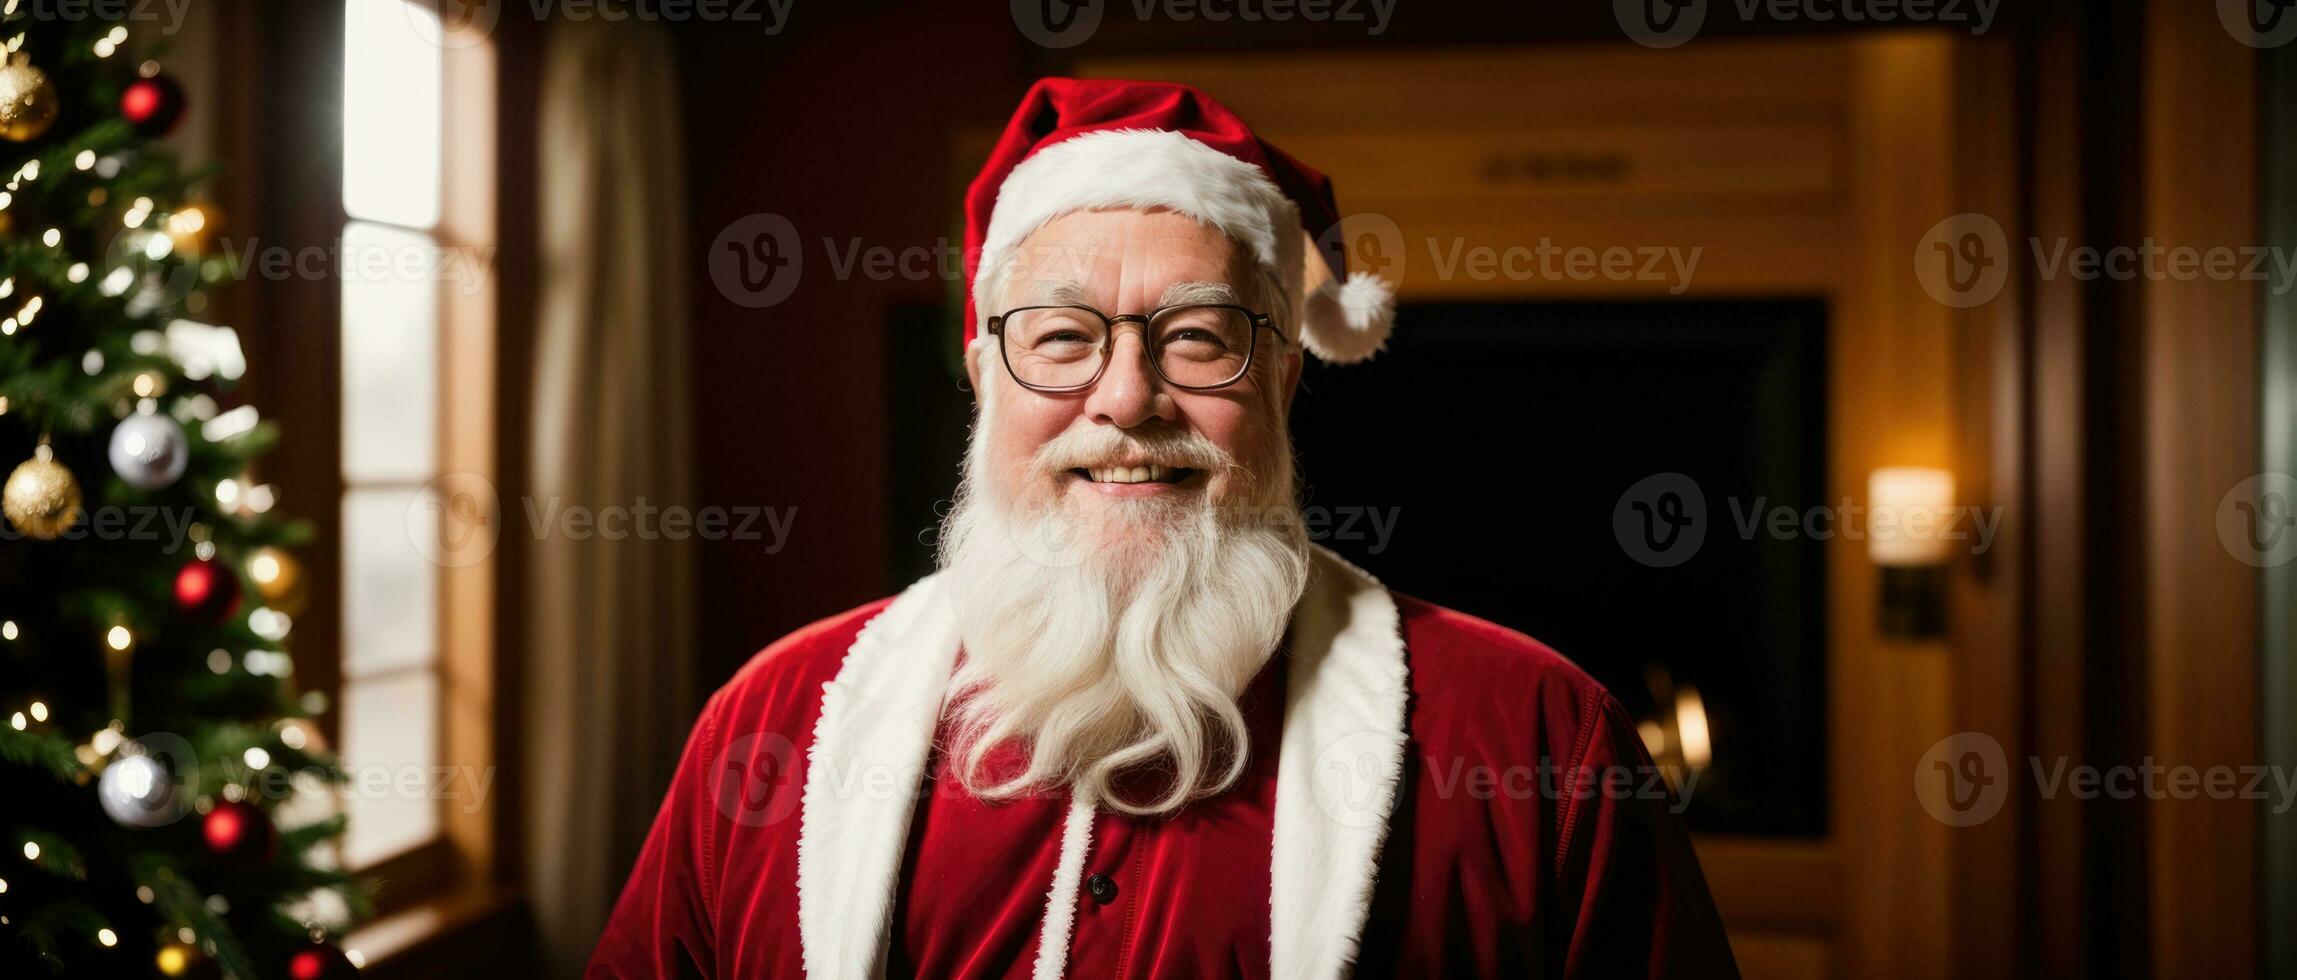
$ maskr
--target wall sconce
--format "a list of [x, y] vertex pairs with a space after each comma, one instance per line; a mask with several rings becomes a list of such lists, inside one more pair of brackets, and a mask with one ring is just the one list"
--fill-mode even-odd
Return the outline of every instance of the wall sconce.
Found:
[[1937, 638], [1945, 633], [1946, 572], [1952, 558], [1948, 534], [1956, 500], [1954, 474], [1944, 469], [1917, 467], [1884, 467], [1870, 472], [1868, 504], [1868, 553], [1880, 572], [1879, 626], [1885, 635], [1911, 639]]

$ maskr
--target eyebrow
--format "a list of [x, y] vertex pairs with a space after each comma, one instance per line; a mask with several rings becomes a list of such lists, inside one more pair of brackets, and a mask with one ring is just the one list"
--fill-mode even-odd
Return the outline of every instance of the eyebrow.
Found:
[[1039, 279], [1034, 282], [1029, 293], [1029, 299], [1025, 305], [1050, 305], [1094, 307], [1091, 299], [1084, 288], [1074, 281], [1054, 279]]

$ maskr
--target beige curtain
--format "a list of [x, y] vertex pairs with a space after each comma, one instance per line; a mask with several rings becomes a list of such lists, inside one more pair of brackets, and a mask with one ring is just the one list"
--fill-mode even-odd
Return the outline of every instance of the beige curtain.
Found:
[[[538, 511], [619, 508], [693, 506], [688, 313], [681, 142], [670, 41], [657, 24], [591, 20], [553, 23], [545, 45], [539, 138], [540, 278], [532, 419], [532, 504]], [[645, 534], [636, 526], [620, 540], [545, 531], [536, 542], [528, 569], [521, 757], [528, 782], [522, 864], [549, 976], [577, 976], [632, 865], [698, 706], [692, 675], [692, 544]], [[533, 527], [524, 512], [507, 518]]]

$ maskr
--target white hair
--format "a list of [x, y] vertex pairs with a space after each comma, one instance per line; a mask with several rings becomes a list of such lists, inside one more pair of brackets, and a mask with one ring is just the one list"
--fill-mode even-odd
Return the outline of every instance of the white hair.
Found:
[[[981, 799], [1000, 799], [1060, 787], [1133, 815], [1162, 815], [1234, 785], [1248, 763], [1249, 739], [1238, 699], [1278, 646], [1309, 575], [1309, 548], [1294, 495], [1291, 451], [1279, 413], [1268, 458], [1239, 462], [1201, 436], [1180, 429], [1132, 430], [1085, 422], [1042, 446], [1030, 462], [1030, 480], [1138, 447], [1223, 476], [1224, 501], [1202, 491], [1182, 500], [1116, 500], [1113, 514], [1088, 523], [1062, 506], [1062, 499], [1032, 503], [999, 482], [989, 462], [995, 400], [1006, 384], [991, 341], [968, 353], [983, 358], [980, 406], [954, 508], [943, 524], [939, 560], [953, 591], [965, 652], [951, 688], [952, 743], [946, 748], [962, 785]], [[1155, 800], [1129, 800], [1113, 781], [1131, 771], [1165, 776]], [[1021, 770], [991, 772], [991, 751], [1004, 745], [1026, 753]]]

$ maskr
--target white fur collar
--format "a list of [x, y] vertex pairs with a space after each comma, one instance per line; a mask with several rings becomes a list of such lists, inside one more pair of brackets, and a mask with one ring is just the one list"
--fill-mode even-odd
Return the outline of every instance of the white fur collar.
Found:
[[[1319, 546], [1310, 587], [1294, 613], [1272, 858], [1272, 975], [1281, 978], [1338, 977], [1355, 959], [1403, 760], [1408, 672], [1398, 610], [1388, 592], [1372, 577]], [[958, 646], [956, 617], [938, 575], [912, 585], [857, 635], [835, 680], [825, 685], [802, 801], [798, 878], [800, 932], [806, 972], [812, 977], [859, 978], [884, 974], [903, 847]]]

